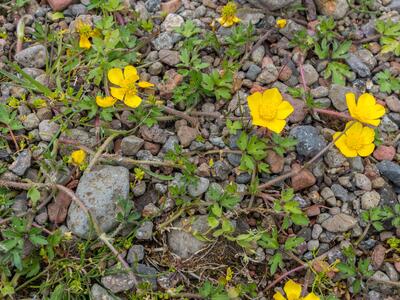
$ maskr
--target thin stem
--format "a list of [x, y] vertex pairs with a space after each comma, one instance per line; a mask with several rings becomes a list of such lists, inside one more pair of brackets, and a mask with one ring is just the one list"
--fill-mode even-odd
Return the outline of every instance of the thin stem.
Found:
[[100, 158], [102, 154], [108, 146], [118, 135], [119, 134], [111, 134], [98, 149], [96, 153], [90, 162], [85, 172], [90, 172], [90, 171], [94, 166]]
[[314, 108], [313, 107], [313, 112], [328, 115], [330, 116], [342, 118], [348, 120], [352, 120], [354, 119], [350, 116], [344, 113], [333, 111], [328, 109]]

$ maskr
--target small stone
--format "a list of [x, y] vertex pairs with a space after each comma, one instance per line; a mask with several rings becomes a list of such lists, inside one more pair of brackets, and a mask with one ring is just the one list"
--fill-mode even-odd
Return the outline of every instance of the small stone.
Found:
[[312, 238], [314, 239], [318, 239], [321, 234], [323, 231], [323, 229], [321, 225], [319, 224], [315, 224], [313, 227], [312, 234]]
[[175, 89], [180, 83], [183, 79], [183, 76], [177, 73], [175, 70], [171, 69], [171, 70], [166, 71], [164, 75], [167, 78], [165, 83], [160, 85], [160, 96], [166, 99], [170, 99], [172, 96]]
[[[305, 81], [306, 81], [307, 86], [309, 86], [313, 84], [318, 81], [319, 75], [317, 71], [315, 69], [311, 64], [305, 64], [303, 67]], [[299, 81], [302, 82], [302, 78], [300, 77]]]
[[313, 205], [309, 207], [306, 210], [306, 214], [308, 217], [312, 217], [317, 216], [320, 214], [320, 209], [319, 205]]
[[129, 264], [133, 264], [142, 261], [144, 257], [144, 247], [141, 245], [133, 245], [129, 250], [127, 256], [127, 261]]
[[46, 2], [48, 2], [51, 8], [55, 11], [60, 11], [66, 8], [71, 4], [73, 3], [73, 0], [49, 0]]
[[341, 85], [336, 84], [332, 84], [330, 89], [329, 92], [329, 97], [331, 100], [333, 105], [336, 109], [340, 111], [344, 111], [347, 110], [347, 107], [345, 95], [346, 94], [350, 92], [354, 93], [358, 96], [358, 92], [355, 88], [345, 87]]
[[250, 65], [246, 73], [246, 78], [250, 79], [250, 80], [254, 81], [256, 80], [258, 75], [262, 72], [262, 70], [258, 65], [254, 64], [250, 64]]
[[353, 71], [357, 73], [360, 77], [368, 77], [372, 74], [371, 73], [367, 65], [364, 64], [359, 57], [352, 53], [350, 53], [346, 59], [345, 59], [347, 63]]
[[206, 178], [202, 178], [201, 176], [198, 181], [192, 184], [188, 185], [187, 190], [188, 188], [188, 192], [191, 197], [198, 197], [205, 193], [207, 190], [209, 186], [210, 181]]
[[260, 82], [262, 84], [269, 84], [277, 80], [278, 78], [279, 73], [275, 65], [270, 63], [265, 66], [260, 74], [259, 76], [258, 74], [257, 81]]
[[138, 197], [143, 195], [146, 191], [146, 183], [145, 181], [141, 181], [137, 183], [136, 183], [132, 189], [132, 191], [135, 197]]
[[146, 218], [151, 218], [155, 217], [159, 215], [161, 211], [157, 206], [152, 203], [149, 203], [143, 208], [142, 212], [142, 216]]
[[[304, 169], [296, 175], [291, 178], [292, 188], [296, 191], [297, 191], [310, 187], [316, 183], [316, 179], [312, 173], [308, 169]], [[301, 169], [301, 166], [298, 164], [294, 164], [292, 167], [292, 171], [297, 171]]]
[[259, 65], [261, 64], [263, 57], [264, 59], [265, 54], [265, 50], [264, 46], [259, 46], [251, 53], [251, 57], [252, 61]]
[[373, 155], [377, 160], [382, 161], [386, 160], [387, 161], [392, 161], [394, 158], [396, 154], [396, 149], [392, 146], [379, 145], [375, 150], [374, 149]]
[[64, 14], [65, 16], [76, 17], [80, 15], [86, 15], [88, 11], [85, 5], [81, 4], [72, 4], [74, 5], [70, 5], [67, 10], [64, 11]]
[[181, 0], [169, 0], [171, 1], [161, 3], [161, 11], [165, 13], [170, 13], [168, 14], [175, 13], [181, 6]]
[[329, 205], [332, 207], [336, 205], [336, 198], [334, 192], [328, 187], [324, 187], [321, 191], [321, 195], [323, 198], [327, 203]]
[[380, 194], [375, 191], [371, 191], [364, 193], [361, 198], [361, 203], [362, 209], [367, 210], [378, 206], [380, 201]]
[[317, 240], [310, 240], [307, 244], [307, 249], [310, 251], [314, 251], [318, 249], [319, 247], [319, 241]]
[[215, 163], [213, 167], [213, 168], [215, 172], [215, 178], [222, 181], [227, 179], [229, 175], [231, 172], [231, 167], [224, 161], [220, 161], [220, 160], [216, 162]]
[[161, 62], [157, 61], [153, 63], [152, 63], [148, 69], [149, 74], [152, 75], [156, 76], [160, 74], [162, 74], [161, 73], [163, 69], [163, 64]]
[[324, 159], [324, 160], [330, 168], [337, 168], [342, 166], [347, 160], [341, 153], [338, 149], [334, 148], [332, 148], [325, 154]]
[[26, 130], [32, 130], [38, 127], [40, 123], [40, 121], [36, 114], [34, 113], [30, 113], [24, 118], [22, 122]]
[[174, 44], [174, 40], [170, 32], [163, 32], [155, 39], [152, 42], [153, 45], [155, 49], [159, 51], [159, 50], [166, 49], [168, 50], [173, 48]]
[[149, 240], [152, 238], [153, 230], [153, 223], [150, 221], [144, 221], [137, 230], [136, 234], [136, 238], [139, 240]]
[[356, 187], [362, 190], [369, 191], [372, 189], [372, 185], [370, 179], [365, 175], [364, 174], [356, 173], [354, 177], [354, 182]]
[[196, 175], [197, 175], [201, 177], [207, 177], [211, 175], [210, 170], [210, 168], [208, 164], [207, 163], [203, 163], [197, 168]]
[[383, 132], [392, 133], [398, 132], [399, 128], [397, 124], [393, 121], [386, 115], [385, 114], [382, 118], [381, 123], [379, 126], [379, 130], [380, 128]]
[[318, 129], [312, 126], [307, 125], [303, 126], [298, 126], [290, 130], [290, 135], [296, 138], [298, 142], [296, 146], [296, 150], [298, 154], [303, 156], [306, 158], [310, 158], [314, 156], [326, 146], [326, 142], [319, 133]]
[[284, 8], [289, 6], [296, 0], [248, 0], [248, 2], [255, 6], [259, 8], [265, 8], [269, 10], [276, 10]]
[[400, 165], [391, 161], [385, 160], [381, 162], [380, 162], [376, 165], [381, 175], [395, 184], [395, 185], [400, 187]]
[[130, 156], [134, 156], [140, 150], [144, 143], [144, 140], [136, 136], [132, 135], [133, 136], [128, 136], [123, 138], [121, 142], [121, 150], [124, 155]]
[[161, 0], [148, 0], [146, 1], [145, 2], [145, 6], [149, 12], [153, 12], [153, 13], [160, 9], [161, 4]]
[[349, 5], [347, 1], [345, 0], [326, 1], [324, 0], [315, 0], [315, 3], [318, 9], [323, 15], [330, 16], [337, 20], [343, 18], [347, 13], [349, 9]]
[[281, 172], [282, 172], [284, 165], [284, 158], [279, 155], [274, 151], [270, 150], [267, 150], [267, 154], [266, 161], [269, 165], [270, 169], [271, 172], [277, 174]]
[[208, 244], [205, 242], [200, 240], [193, 236], [193, 232], [204, 233], [209, 229], [208, 220], [208, 215], [202, 215], [200, 216], [196, 216], [189, 218], [184, 218], [174, 222], [172, 229], [168, 232], [168, 245], [172, 252], [179, 256], [183, 259], [186, 259], [205, 247]]
[[106, 289], [99, 285], [100, 284], [94, 283], [91, 289], [91, 297], [92, 295], [93, 299], [104, 300], [120, 300], [120, 298], [118, 297], [112, 296], [108, 293]]
[[139, 1], [133, 1], [136, 3], [132, 3], [131, 1], [131, 5], [134, 4], [134, 9], [135, 11], [142, 20], [148, 20], [150, 17], [150, 15], [147, 9], [145, 4], [143, 2]]
[[391, 96], [385, 98], [385, 101], [389, 109], [393, 112], [400, 112], [400, 100], [395, 95], [391, 95]]
[[167, 140], [168, 134], [165, 130], [161, 128], [157, 125], [155, 125], [151, 127], [146, 126], [142, 126], [139, 131], [141, 135], [144, 140], [160, 144], [164, 144]]
[[357, 220], [355, 219], [351, 216], [343, 213], [339, 213], [322, 222], [321, 226], [325, 229], [333, 233], [344, 232], [348, 231], [355, 227], [356, 223], [357, 225]]
[[293, 113], [289, 116], [288, 120], [292, 123], [298, 123], [302, 122], [305, 118], [307, 114], [307, 107], [304, 101], [297, 99], [294, 98], [289, 95], [284, 94], [284, 99], [285, 99], [292, 105], [294, 109]]
[[312, 96], [315, 98], [320, 98], [327, 97], [329, 93], [329, 89], [327, 87], [323, 86], [318, 86], [310, 91]]
[[185, 125], [178, 128], [177, 133], [178, 138], [182, 146], [182, 147], [186, 147], [190, 145], [192, 141], [194, 141], [196, 138], [198, 134], [198, 132], [196, 129]]
[[48, 54], [46, 48], [42, 45], [35, 45], [24, 49], [15, 55], [15, 60], [20, 64], [25, 67], [39, 68], [43, 68], [45, 66]]
[[336, 198], [345, 202], [349, 201], [348, 191], [342, 186], [336, 183], [331, 186], [331, 190], [332, 190]]
[[60, 128], [60, 126], [56, 123], [50, 120], [44, 120], [40, 122], [39, 127], [39, 132], [40, 138], [44, 141], [50, 141], [55, 137], [58, 132]]
[[180, 62], [179, 53], [178, 51], [166, 50], [160, 50], [159, 53], [159, 57], [161, 62], [166, 64], [170, 66], [174, 66], [178, 64]]
[[168, 14], [164, 21], [161, 25], [162, 30], [165, 31], [169, 32], [181, 27], [181, 26], [184, 22], [184, 20], [180, 15], [172, 13], [171, 13], [169, 14]]
[[18, 176], [20, 176], [24, 175], [26, 171], [31, 165], [32, 154], [29, 150], [25, 149], [19, 153], [15, 161], [10, 165], [8, 169]]

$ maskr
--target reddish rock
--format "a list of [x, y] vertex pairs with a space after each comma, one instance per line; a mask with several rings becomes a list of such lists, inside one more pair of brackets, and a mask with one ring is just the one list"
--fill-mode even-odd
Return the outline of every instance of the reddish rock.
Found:
[[157, 155], [160, 150], [160, 145], [158, 144], [153, 143], [149, 142], [146, 141], [144, 144], [144, 149], [150, 151], [152, 155]]
[[279, 173], [283, 170], [284, 164], [284, 158], [280, 156], [275, 152], [271, 150], [268, 150], [266, 160], [270, 167], [270, 171], [275, 174]]
[[[296, 191], [298, 191], [310, 187], [316, 183], [316, 179], [314, 175], [307, 169], [300, 171], [297, 175], [296, 175], [292, 177], [291, 182], [292, 184], [292, 188]], [[295, 171], [299, 171], [302, 167], [298, 164], [293, 164], [292, 166], [292, 170]]]
[[196, 174], [201, 177], [208, 177], [212, 174], [210, 172], [210, 168], [208, 164], [204, 162], [205, 163], [201, 163], [200, 165], [197, 169]]
[[394, 95], [387, 97], [385, 100], [387, 107], [393, 112], [400, 112], [400, 100]]
[[270, 65], [274, 65], [274, 63], [272, 59], [273, 58], [268, 57], [270, 56], [265, 56], [262, 60], [262, 68], [263, 70], [266, 66]]
[[376, 159], [380, 161], [384, 160], [388, 160], [390, 161], [394, 159], [396, 153], [396, 149], [392, 146], [387, 146], [381, 145], [377, 147], [373, 153], [373, 155]]
[[285, 81], [289, 80], [292, 75], [292, 69], [287, 65], [286, 65], [282, 67], [279, 72], [279, 77], [278, 75], [279, 80], [284, 81]]
[[382, 265], [384, 261], [385, 258], [386, 248], [380, 244], [374, 248], [374, 249], [371, 256], [372, 264], [375, 269], [379, 269]]
[[214, 9], [218, 8], [217, 7], [217, 5], [216, 5], [214, 0], [203, 0], [202, 2], [204, 6]]
[[312, 217], [320, 215], [320, 207], [317, 205], [313, 205], [309, 207], [306, 210], [306, 214], [308, 217]]
[[183, 79], [183, 75], [178, 74], [175, 70], [171, 69], [167, 71], [166, 70], [165, 75], [167, 79], [166, 83], [161, 85], [160, 86], [159, 91], [160, 89], [160, 96], [165, 99], [169, 99], [172, 97], [174, 89], [180, 84]]
[[52, 9], [55, 11], [59, 11], [63, 10], [73, 3], [74, 3], [74, 0], [47, 0], [47, 1]]
[[167, 2], [161, 3], [161, 11], [167, 13], [175, 13], [180, 7], [182, 3], [181, 4], [181, 0], [172, 0]]
[[305, 119], [307, 111], [307, 109], [306, 105], [304, 101], [298, 99], [294, 99], [294, 98], [287, 94], [284, 94], [283, 97], [286, 100], [290, 102], [294, 109], [293, 113], [289, 116], [288, 120], [292, 123], [297, 123], [301, 122]]
[[257, 84], [254, 84], [250, 90], [250, 94], [252, 94], [256, 92], [258, 92], [263, 93], [265, 89], [265, 88]]
[[188, 126], [182, 126], [178, 128], [177, 134], [178, 138], [182, 146], [182, 147], [186, 147], [190, 145], [192, 141], [194, 141], [196, 138], [198, 134], [198, 131], [194, 128], [192, 128]]

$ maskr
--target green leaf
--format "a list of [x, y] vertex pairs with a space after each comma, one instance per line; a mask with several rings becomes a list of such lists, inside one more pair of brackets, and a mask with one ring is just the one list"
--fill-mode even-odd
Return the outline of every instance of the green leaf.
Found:
[[278, 252], [270, 259], [268, 263], [270, 266], [270, 271], [271, 275], [275, 274], [278, 268], [283, 268], [284, 265], [283, 262], [282, 254]]
[[307, 216], [303, 214], [292, 214], [290, 217], [293, 223], [299, 226], [305, 226], [309, 224], [309, 220]]
[[248, 137], [245, 131], [242, 131], [237, 141], [237, 146], [238, 146], [240, 150], [245, 151], [247, 147], [248, 139]]
[[338, 265], [337, 263], [337, 267], [341, 273], [341, 275], [345, 278], [353, 277], [356, 276], [357, 273], [354, 267], [350, 266], [349, 265], [342, 262], [341, 261]]
[[222, 208], [216, 203], [211, 206], [211, 210], [214, 215], [218, 217], [221, 217], [222, 213]]
[[298, 237], [289, 237], [285, 242], [284, 249], [288, 251], [290, 251], [294, 249], [300, 245], [300, 244], [304, 242], [304, 238]]
[[217, 227], [219, 225], [219, 221], [214, 217], [212, 216], [208, 216], [208, 222], [209, 226], [213, 229]]
[[30, 234], [29, 239], [33, 244], [38, 246], [41, 245], [46, 245], [48, 244], [47, 240], [43, 237], [38, 235], [31, 235]]
[[332, 59], [344, 59], [348, 56], [349, 50], [352, 44], [352, 42], [350, 41], [346, 41], [340, 44], [335, 40], [333, 44], [333, 48]]
[[35, 207], [40, 198], [40, 192], [36, 189], [38, 188], [33, 187], [28, 190], [27, 195], [31, 200], [32, 202], [32, 206]]
[[0, 242], [0, 251], [7, 252], [16, 247], [18, 243], [18, 239], [11, 239], [7, 240]]

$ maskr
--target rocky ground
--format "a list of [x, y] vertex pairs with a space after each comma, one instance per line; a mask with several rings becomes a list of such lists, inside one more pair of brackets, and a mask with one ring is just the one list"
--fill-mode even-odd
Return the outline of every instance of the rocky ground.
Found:
[[[289, 278], [303, 285], [303, 290], [316, 293], [322, 299], [400, 299], [400, 154], [399, 134], [400, 118], [400, 30], [393, 27], [382, 33], [377, 24], [400, 24], [400, 0], [329, 1], [265, 0], [237, 0], [239, 24], [226, 29], [216, 22], [226, 1], [197, 0], [97, 1], [83, 0], [73, 4], [51, 0], [52, 6], [34, 1], [9, 1], [0, 5], [1, 104], [0, 249], [0, 298], [9, 299], [271, 299]], [[272, 86], [278, 88], [295, 109], [281, 135], [282, 141], [273, 140], [260, 161], [269, 165], [269, 171], [242, 169], [241, 132], [271, 140], [271, 134], [251, 126], [246, 96]], [[377, 129], [376, 148], [370, 157], [345, 158], [332, 144], [332, 133], [343, 129], [347, 92], [373, 94], [385, 107], [386, 113]], [[98, 107], [94, 99], [107, 91], [106, 69], [128, 65], [136, 65], [141, 79], [153, 83], [156, 87], [144, 93], [148, 104], [132, 109], [122, 103], [107, 109]], [[91, 49], [80, 49], [74, 23], [83, 19], [100, 30], [104, 45], [93, 39]], [[197, 81], [187, 70], [211, 74], [213, 70], [224, 70], [231, 78], [218, 77], [211, 88], [196, 89]], [[340, 56], [318, 54], [314, 45], [329, 37], [330, 43], [338, 45], [351, 41]], [[345, 65], [342, 78], [326, 75], [332, 61]], [[71, 152], [79, 148], [87, 154], [84, 164], [71, 163]], [[336, 116], [318, 113], [317, 107], [340, 113]], [[283, 29], [276, 26], [277, 19], [288, 20]], [[318, 154], [322, 155], [302, 170], [305, 164]], [[289, 177], [278, 177], [295, 170]]]

